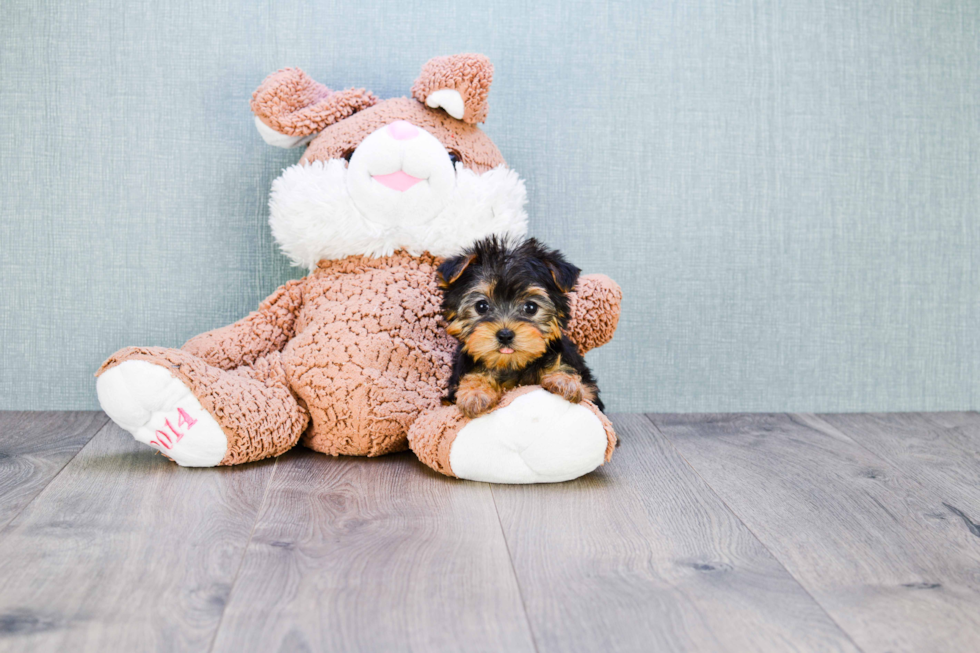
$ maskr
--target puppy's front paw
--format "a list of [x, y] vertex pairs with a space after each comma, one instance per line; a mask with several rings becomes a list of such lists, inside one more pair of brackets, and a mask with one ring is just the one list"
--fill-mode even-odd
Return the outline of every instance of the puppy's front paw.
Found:
[[594, 396], [589, 388], [583, 384], [580, 376], [576, 374], [572, 374], [564, 372], [553, 372], [543, 376], [541, 380], [541, 386], [546, 390], [563, 398], [572, 403], [579, 403], [584, 399], [590, 399]]
[[475, 374], [466, 376], [462, 379], [456, 393], [456, 402], [457, 406], [464, 416], [472, 419], [488, 411], [498, 403], [500, 395], [494, 386], [484, 377]]

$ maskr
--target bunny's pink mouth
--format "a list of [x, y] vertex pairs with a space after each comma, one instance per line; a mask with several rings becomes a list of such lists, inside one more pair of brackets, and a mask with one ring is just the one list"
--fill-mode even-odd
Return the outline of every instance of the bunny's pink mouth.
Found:
[[404, 192], [423, 180], [407, 174], [400, 170], [393, 173], [382, 175], [374, 175], [373, 179], [378, 182], [387, 187], [400, 192]]

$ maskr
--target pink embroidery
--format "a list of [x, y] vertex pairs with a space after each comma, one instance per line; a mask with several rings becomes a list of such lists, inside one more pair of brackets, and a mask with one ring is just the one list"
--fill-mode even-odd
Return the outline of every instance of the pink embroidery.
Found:
[[165, 421], [166, 426], [170, 428], [171, 432], [176, 436], [176, 442], [179, 442], [185, 435], [181, 432], [177, 431], [169, 421], [167, 418]]
[[193, 418], [185, 411], [181, 408], [178, 407], [179, 418], [178, 421], [178, 426], [182, 426], [186, 425], [188, 429], [192, 427], [198, 421]]
[[[159, 437], [159, 441], [151, 441], [151, 444], [156, 443], [157, 445], [167, 449], [172, 449], [173, 445], [171, 440], [169, 436], [164, 432], [160, 430], [157, 430], [156, 433]], [[165, 438], [166, 443], [162, 442]]]
[[[148, 444], [153, 445], [166, 449], [172, 449], [175, 443], [179, 443], [186, 433], [179, 431], [170, 423], [169, 419], [165, 419], [165, 424], [175, 436], [176, 440], [172, 440], [168, 434], [161, 430], [157, 430], [158, 439], [151, 440]], [[188, 430], [195, 425], [197, 420], [193, 418], [183, 409], [178, 406], [178, 426], [186, 426]]]

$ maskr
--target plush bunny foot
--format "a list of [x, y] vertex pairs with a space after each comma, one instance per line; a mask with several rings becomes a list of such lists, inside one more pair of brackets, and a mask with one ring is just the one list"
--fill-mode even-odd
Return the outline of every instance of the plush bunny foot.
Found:
[[471, 420], [465, 419], [456, 406], [447, 406], [420, 416], [409, 432], [410, 446], [422, 462], [442, 473], [469, 480], [513, 484], [559, 482], [574, 479], [592, 471], [609, 459], [616, 441], [610, 422], [589, 402], [574, 404], [536, 386], [511, 391], [492, 412]]
[[216, 466], [223, 460], [228, 450], [227, 437], [219, 425], [184, 384], [162, 367], [142, 360], [129, 360], [107, 370], [98, 377], [97, 391], [101, 407], [115, 423], [133, 435], [135, 439], [156, 449], [182, 466], [195, 467]]

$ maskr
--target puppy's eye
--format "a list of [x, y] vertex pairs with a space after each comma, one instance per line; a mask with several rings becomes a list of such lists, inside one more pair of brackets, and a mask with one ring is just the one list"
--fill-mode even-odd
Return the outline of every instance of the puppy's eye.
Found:
[[454, 152], [451, 151], [448, 153], [451, 164], [455, 167], [455, 164], [461, 160], [459, 156], [459, 155]]
[[488, 312], [490, 307], [488, 302], [485, 300], [479, 300], [475, 305], [475, 309], [478, 314], [484, 315]]
[[350, 162], [354, 152], [354, 148], [349, 150], [345, 151], [342, 156], [342, 158], [348, 162]]
[[538, 305], [532, 301], [528, 301], [523, 305], [522, 310], [524, 315], [531, 316], [535, 315], [538, 309]]

